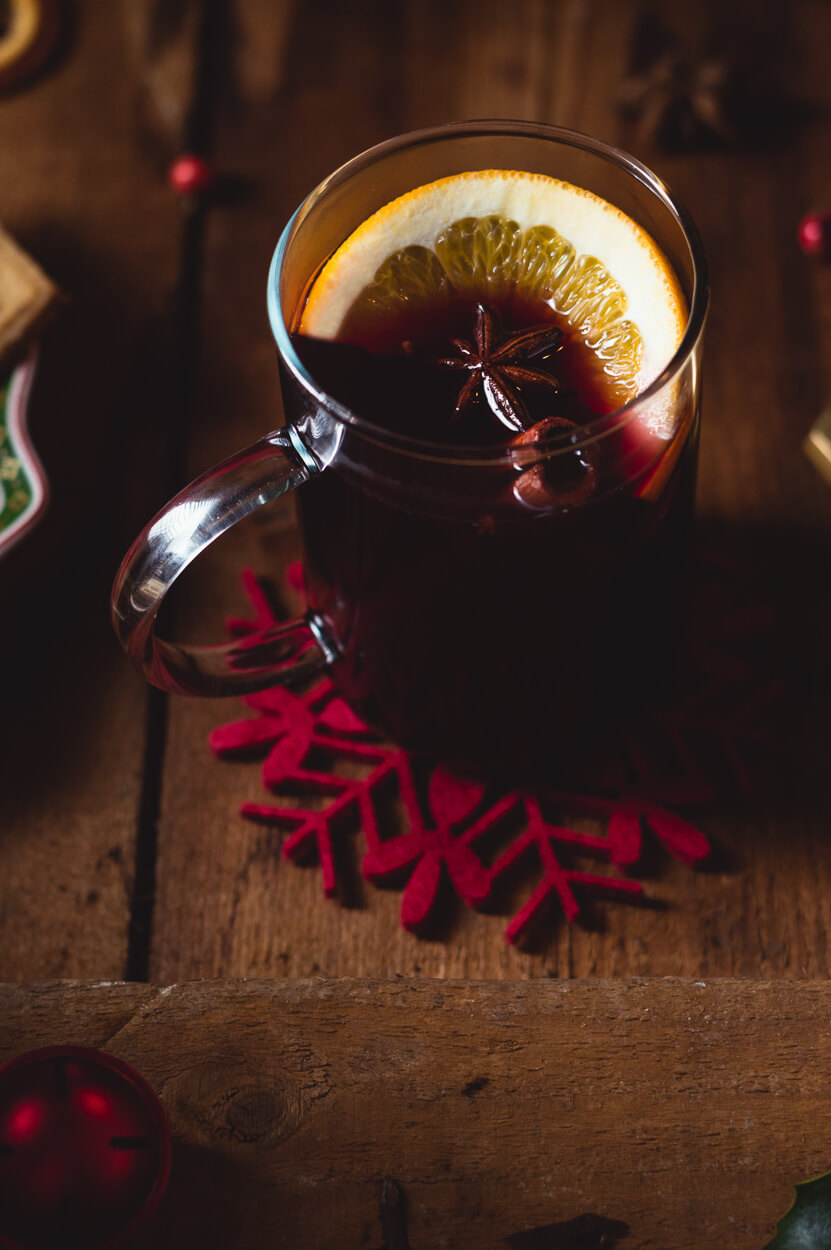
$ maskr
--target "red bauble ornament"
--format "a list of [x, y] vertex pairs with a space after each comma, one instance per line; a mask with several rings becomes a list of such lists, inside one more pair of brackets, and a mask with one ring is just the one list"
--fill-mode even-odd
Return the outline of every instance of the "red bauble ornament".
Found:
[[64, 1046], [30, 1052], [0, 1070], [0, 1247], [11, 1250], [109, 1250], [134, 1233], [155, 1208], [167, 1184], [171, 1159], [170, 1132], [160, 1103], [146, 1082], [122, 1061], [93, 1048]]
[[197, 195], [206, 191], [211, 187], [214, 181], [214, 175], [212, 167], [204, 158], [192, 153], [182, 153], [170, 166], [168, 172], [168, 181], [173, 190], [182, 195]]
[[808, 255], [824, 258], [831, 256], [831, 213], [810, 213], [803, 217], [798, 227], [798, 238], [801, 249]]

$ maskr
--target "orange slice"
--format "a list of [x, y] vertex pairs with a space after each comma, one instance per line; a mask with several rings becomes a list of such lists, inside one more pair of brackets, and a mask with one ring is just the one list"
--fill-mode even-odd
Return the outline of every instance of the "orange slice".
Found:
[[588, 191], [547, 176], [516, 171], [490, 170], [462, 173], [414, 189], [385, 205], [361, 224], [332, 255], [315, 280], [302, 315], [300, 332], [321, 338], [336, 339], [348, 313], [363, 306], [383, 311], [409, 301], [431, 300], [454, 291], [475, 290], [481, 299], [514, 286], [547, 301], [570, 328], [578, 332], [602, 363], [622, 403], [636, 396], [664, 369], [680, 343], [687, 317], [686, 303], [673, 270], [652, 237], [618, 208]]

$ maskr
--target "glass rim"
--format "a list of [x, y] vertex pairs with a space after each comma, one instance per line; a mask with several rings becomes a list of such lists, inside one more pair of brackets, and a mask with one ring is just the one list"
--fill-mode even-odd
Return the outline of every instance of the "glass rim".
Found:
[[561, 431], [546, 437], [535, 447], [535, 458], [539, 457], [540, 446], [567, 451], [588, 445], [625, 426], [683, 370], [699, 339], [707, 316], [709, 297], [708, 269], [700, 234], [689, 212], [661, 178], [631, 154], [584, 133], [544, 123], [504, 119], [477, 119], [421, 129], [392, 137], [357, 154], [323, 179], [303, 200], [284, 227], [268, 267], [267, 308], [272, 333], [283, 362], [303, 388], [338, 421], [376, 445], [419, 459], [449, 463], [499, 464], [516, 460], [517, 448], [443, 443], [394, 432], [356, 413], [321, 387], [296, 354], [284, 316], [280, 296], [280, 278], [287, 249], [300, 220], [323, 198], [329, 187], [391, 152], [456, 137], [512, 134], [546, 139], [590, 152], [636, 178], [663, 203], [682, 231], [692, 258], [693, 280], [687, 320], [682, 338], [673, 356], [649, 386], [615, 410], [580, 425], [575, 431]]

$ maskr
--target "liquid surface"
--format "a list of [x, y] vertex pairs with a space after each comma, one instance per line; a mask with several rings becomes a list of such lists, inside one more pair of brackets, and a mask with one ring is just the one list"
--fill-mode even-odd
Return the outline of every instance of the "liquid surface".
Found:
[[[462, 468], [453, 458], [413, 459], [348, 429], [336, 461], [300, 491], [309, 606], [325, 620], [340, 653], [331, 673], [342, 692], [367, 720], [401, 743], [476, 770], [502, 769], [554, 778], [609, 733], [656, 687], [675, 635], [677, 578], [683, 563], [695, 470], [694, 418], [678, 446], [684, 449], [654, 496], [642, 489], [670, 446], [636, 418], [625, 420], [590, 446], [550, 455], [542, 445], [539, 461]], [[525, 434], [509, 427], [491, 408], [481, 384], [461, 413], [455, 412], [460, 392], [473, 371], [440, 365], [442, 358], [466, 359], [476, 344], [476, 298], [455, 296], [376, 314], [366, 308], [347, 316], [337, 342], [295, 334], [294, 349], [317, 383], [360, 418], [396, 433], [442, 445], [498, 449], [537, 436], [541, 425], [578, 440], [585, 423], [616, 410], [623, 400], [597, 355], [541, 300], [505, 296], [488, 304], [506, 335], [546, 323], [564, 329], [561, 345], [521, 362], [558, 380], [559, 390], [511, 381], [524, 405]]]
[[[461, 340], [475, 349], [475, 298], [460, 296], [380, 316], [359, 308], [348, 315], [335, 342], [294, 334], [294, 348], [314, 378], [335, 398], [367, 420], [401, 434], [452, 446], [504, 446], [517, 434], [494, 415], [479, 388], [473, 400], [460, 415], [454, 411], [468, 372], [441, 366], [437, 361], [461, 355], [453, 340]], [[553, 416], [581, 425], [596, 417], [613, 411], [622, 400], [614, 381], [604, 373], [603, 363], [544, 301], [516, 295], [487, 302], [500, 338], [528, 328], [548, 324], [563, 331], [559, 347], [521, 362], [557, 380], [559, 392], [510, 382], [527, 410], [529, 427]]]

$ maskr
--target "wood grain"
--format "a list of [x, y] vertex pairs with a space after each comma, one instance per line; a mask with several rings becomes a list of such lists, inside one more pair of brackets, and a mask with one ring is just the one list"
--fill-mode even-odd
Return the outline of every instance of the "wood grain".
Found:
[[[228, 0], [210, 74], [196, 53], [201, 2], [79, 3], [75, 35], [57, 69], [0, 109], [0, 217], [74, 299], [48, 341], [35, 399], [33, 432], [55, 487], [51, 514], [41, 530], [2, 563], [0, 591], [17, 605], [0, 618], [4, 715], [0, 775], [0, 972], [5, 977], [108, 976], [151, 974], [158, 981], [225, 975], [348, 975], [504, 978], [660, 975], [827, 977], [831, 887], [827, 766], [831, 727], [831, 659], [826, 642], [830, 605], [831, 495], [799, 448], [831, 385], [831, 268], [806, 263], [793, 242], [799, 215], [831, 201], [827, 60], [831, 10], [818, 0], [733, 6], [727, 16], [745, 35], [758, 32], [807, 108], [790, 141], [768, 151], [667, 155], [636, 135], [615, 104], [634, 53], [644, 6], [637, 0], [412, 0], [392, 5], [382, 0]], [[751, 574], [747, 594], [768, 599], [778, 615], [776, 650], [788, 684], [771, 787], [753, 805], [724, 802], [699, 816], [718, 853], [704, 875], [656, 857], [645, 886], [651, 906], [597, 905], [586, 928], [568, 929], [554, 918], [535, 948], [515, 951], [503, 942], [504, 916], [449, 911], [441, 933], [419, 942], [398, 926], [399, 894], [368, 889], [359, 878], [360, 835], [342, 840], [343, 898], [324, 903], [317, 869], [289, 867], [280, 857], [280, 834], [241, 821], [239, 803], [263, 797], [256, 766], [218, 764], [206, 749], [208, 731], [241, 713], [238, 703], [155, 700], [149, 720], [147, 693], [113, 643], [105, 610], [111, 573], [133, 533], [182, 481], [281, 422], [275, 354], [264, 312], [265, 274], [281, 226], [309, 189], [348, 156], [398, 131], [476, 115], [538, 117], [631, 147], [686, 200], [705, 237], [714, 291], [707, 352], [699, 509], [707, 542]], [[225, 616], [246, 610], [237, 574], [246, 563], [276, 580], [300, 548], [290, 503], [273, 507], [224, 540], [189, 572], [175, 603], [177, 635], [206, 642], [219, 636]], [[241, 193], [209, 208], [201, 257], [164, 182], [165, 167], [193, 122], [195, 97], [215, 117], [215, 160]], [[689, 39], [703, 41], [726, 14], [712, 2], [661, 13]], [[185, 403], [192, 379], [178, 349], [200, 342], [195, 403]], [[192, 407], [185, 465], [180, 460], [186, 407]]]
[[168, 493], [161, 480], [172, 421], [165, 390], [165, 326], [167, 298], [179, 265], [178, 208], [165, 185], [158, 149], [148, 152], [139, 106], [147, 94], [140, 75], [147, 60], [134, 54], [131, 36], [138, 4], [79, 5], [73, 39], [55, 71], [20, 94], [3, 100], [0, 116], [0, 217], [67, 293], [70, 302], [43, 347], [31, 414], [33, 436], [51, 482], [52, 504], [42, 527], [3, 561], [0, 576], [3, 717], [0, 759], [0, 968], [5, 979], [88, 974], [120, 976], [124, 974], [145, 741], [146, 690], [114, 645], [107, 609], [109, 584], [128, 539]]
[[[706, 875], [658, 860], [646, 890], [653, 907], [599, 906], [588, 929], [552, 925], [534, 951], [511, 950], [503, 941], [504, 917], [451, 913], [441, 937], [418, 942], [398, 928], [398, 895], [366, 889], [358, 876], [359, 837], [343, 841], [344, 897], [340, 904], [323, 902], [316, 870], [292, 868], [279, 858], [280, 834], [247, 825], [235, 815], [242, 800], [262, 798], [256, 767], [213, 762], [203, 744], [212, 727], [238, 714], [235, 706], [178, 702], [171, 706], [160, 834], [159, 880], [151, 968], [156, 980], [203, 975], [416, 975], [484, 978], [619, 975], [827, 976], [831, 862], [823, 849], [829, 811], [823, 776], [830, 733], [828, 709], [805, 692], [822, 689], [828, 666], [821, 642], [829, 605], [821, 576], [831, 538], [831, 495], [804, 459], [799, 446], [826, 383], [820, 361], [828, 352], [827, 280], [801, 260], [792, 240], [802, 208], [831, 195], [825, 160], [830, 126], [824, 113], [780, 151], [670, 156], [650, 148], [637, 150], [686, 200], [702, 230], [712, 267], [714, 295], [708, 347], [700, 505], [709, 543], [761, 576], [754, 593], [771, 598], [782, 619], [781, 649], [793, 693], [784, 706], [780, 785], [752, 806], [726, 803], [700, 817], [718, 852]], [[428, 0], [401, 6], [315, 4], [281, 9], [279, 96], [242, 86], [217, 135], [217, 160], [252, 180], [257, 195], [210, 225], [205, 278], [203, 399], [190, 464], [194, 473], [279, 421], [274, 353], [261, 304], [266, 267], [281, 224], [306, 190], [345, 157], [392, 132], [471, 115], [522, 115], [574, 127], [623, 144], [634, 137], [615, 106], [643, 11], [638, 3], [518, 0], [516, 5]], [[274, 578], [299, 549], [288, 504], [252, 523], [194, 569], [178, 622], [182, 636], [216, 637], [222, 617], [245, 609], [236, 574], [245, 563]], [[810, 100], [826, 99], [822, 52], [829, 34], [827, 8], [809, 3], [790, 7], [787, 37], [801, 89]], [[683, 18], [703, 38], [714, 10], [701, 5]], [[774, 11], [756, 5], [760, 22]]]
[[831, 986], [825, 983], [617, 981], [478, 984], [417, 980], [208, 983], [161, 987], [85, 984], [0, 987], [0, 1063], [29, 1047], [64, 1040], [100, 1046], [137, 1067], [161, 1097], [174, 1134], [174, 1164], [169, 1194], [138, 1246], [259, 1249], [266, 1244], [330, 1249], [380, 1244], [377, 1204], [382, 1176], [397, 1176], [407, 1196], [411, 1245], [489, 1250], [524, 1232], [527, 1245], [572, 1246], [557, 1226], [587, 1215], [627, 1225], [626, 1250], [695, 1250], [712, 1245], [759, 1250], [790, 1203], [794, 1183], [828, 1168], [830, 1148], [822, 1127], [831, 1112]]
[[[693, 212], [707, 251], [713, 293], [705, 359], [704, 408], [697, 507], [704, 541], [749, 574], [750, 593], [771, 604], [777, 617], [777, 657], [789, 690], [780, 710], [782, 732], [770, 787], [754, 803], [711, 811], [705, 825], [720, 851], [716, 871], [701, 879], [679, 874], [660, 891], [670, 906], [664, 914], [608, 911], [604, 934], [574, 932], [574, 967], [581, 975], [640, 974], [828, 976], [828, 861], [824, 851], [829, 819], [827, 762], [831, 728], [827, 695], [831, 682], [826, 640], [830, 606], [828, 581], [820, 574], [831, 554], [831, 496], [801, 452], [800, 441], [821, 406], [825, 380], [819, 375], [831, 341], [822, 335], [819, 310], [823, 274], [801, 258], [793, 240], [796, 223], [824, 182], [820, 200], [831, 193], [821, 151], [829, 141], [828, 121], [818, 118], [798, 131], [794, 143], [759, 152], [667, 157], [651, 149], [635, 151], [665, 178]], [[824, 98], [823, 48], [831, 34], [828, 10], [816, 5], [797, 6], [784, 32], [775, 6], [755, 5], [745, 18], [758, 39], [777, 38], [780, 68], [789, 66], [792, 86], [804, 101]], [[678, 19], [700, 25], [708, 10], [683, 8]], [[630, 134], [625, 126], [618, 136], [625, 146]]]

